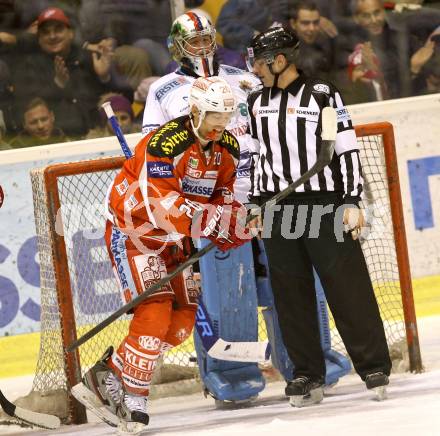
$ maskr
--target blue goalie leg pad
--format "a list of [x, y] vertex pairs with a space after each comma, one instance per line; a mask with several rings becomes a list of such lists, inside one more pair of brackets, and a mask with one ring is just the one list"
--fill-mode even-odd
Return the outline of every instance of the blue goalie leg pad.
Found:
[[[271, 359], [272, 363], [275, 367], [287, 381], [292, 380], [294, 375], [294, 366], [288, 355], [287, 351], [284, 345], [276, 311], [270, 281], [269, 270], [264, 245], [260, 239], [258, 245], [259, 254], [258, 261], [264, 268], [259, 270], [266, 270], [266, 276], [257, 276], [257, 288], [258, 304], [263, 307], [262, 312], [265, 320], [268, 338], [271, 345]], [[324, 292], [318, 276], [314, 270], [318, 317], [320, 330], [321, 344], [325, 358], [326, 370], [326, 376], [325, 381], [326, 385], [331, 385], [336, 383], [339, 378], [347, 374], [351, 371], [351, 365], [349, 359], [343, 355], [331, 349], [331, 335], [326, 301]]]
[[[212, 322], [215, 334], [227, 341], [242, 342], [251, 342], [258, 341], [258, 320], [256, 287], [251, 244], [249, 243], [224, 253], [219, 250], [212, 250], [200, 259], [200, 266], [202, 290], [202, 300]], [[194, 336], [198, 363], [202, 380], [209, 392], [217, 399], [227, 401], [234, 401], [245, 400], [255, 396], [264, 388], [265, 384], [264, 378], [256, 363], [231, 362], [211, 358], [206, 352], [196, 330]], [[197, 243], [199, 249], [206, 245], [209, 241], [202, 240]]]
[[210, 358], [201, 343], [200, 337], [196, 331], [194, 337], [195, 343], [200, 374], [205, 387], [210, 394], [216, 399], [222, 401], [241, 401], [251, 399], [264, 389], [265, 385], [265, 380], [260, 371], [257, 365], [244, 363], [242, 364], [235, 362], [234, 364], [235, 368], [229, 369], [214, 370], [216, 363], [220, 368], [226, 363], [231, 363]]
[[339, 378], [344, 376], [351, 372], [352, 367], [349, 359], [342, 354], [334, 350], [325, 350], [324, 354], [326, 365], [326, 372], [325, 385], [332, 385], [338, 382]]
[[265, 388], [265, 381], [262, 377], [258, 367], [254, 366], [251, 367], [247, 366], [245, 367], [220, 371], [210, 371], [206, 376], [204, 380], [205, 386], [208, 390], [217, 400], [226, 401], [241, 401], [249, 399], [255, 396]]

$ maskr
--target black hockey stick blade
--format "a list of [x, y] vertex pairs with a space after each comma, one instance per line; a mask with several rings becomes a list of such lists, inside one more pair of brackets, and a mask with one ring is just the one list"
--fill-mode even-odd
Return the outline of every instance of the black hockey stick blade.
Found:
[[[316, 163], [305, 173], [301, 177], [260, 206], [261, 211], [271, 207], [289, 195], [313, 176], [321, 171], [324, 167], [330, 163], [333, 155], [336, 135], [336, 111], [332, 108], [325, 108], [322, 113], [322, 142], [320, 151]], [[65, 350], [70, 353], [90, 339], [120, 317], [125, 314], [145, 300], [149, 296], [161, 288], [184, 270], [198, 261], [203, 256], [215, 247], [215, 243], [210, 243], [181, 264], [172, 272], [151, 286], [131, 301], [121, 307], [75, 341], [70, 344]], [[248, 215], [246, 222], [251, 221], [255, 216]]]
[[36, 426], [47, 429], [55, 429], [59, 428], [61, 423], [59, 418], [57, 416], [41, 413], [31, 411], [20, 407], [13, 404], [5, 397], [0, 390], [0, 405], [7, 415], [11, 416], [24, 423], [32, 426]]

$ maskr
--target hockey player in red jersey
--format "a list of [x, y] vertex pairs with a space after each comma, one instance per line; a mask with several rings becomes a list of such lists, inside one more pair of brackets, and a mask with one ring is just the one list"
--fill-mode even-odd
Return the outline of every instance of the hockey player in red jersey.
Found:
[[[127, 160], [111, 186], [108, 197], [108, 219], [105, 237], [109, 253], [125, 302], [130, 301], [187, 259], [189, 254], [188, 240], [190, 236], [208, 238], [224, 251], [239, 246], [250, 239], [239, 217], [247, 212], [241, 204], [233, 199], [233, 187], [239, 154], [238, 141], [225, 128], [237, 106], [230, 87], [225, 80], [215, 76], [196, 80], [190, 90], [190, 115], [177, 118], [163, 125], [141, 140], [137, 146], [133, 158]], [[147, 402], [151, 380], [160, 354], [188, 339], [194, 325], [197, 306], [198, 290], [194, 283], [192, 269], [189, 267], [134, 309], [128, 334], [114, 353], [110, 348], [101, 361], [86, 373], [81, 386], [89, 392], [72, 389], [75, 396], [111, 425], [119, 425], [132, 433], [142, 431], [148, 423]], [[102, 407], [93, 407], [86, 398], [91, 392], [102, 401]]]

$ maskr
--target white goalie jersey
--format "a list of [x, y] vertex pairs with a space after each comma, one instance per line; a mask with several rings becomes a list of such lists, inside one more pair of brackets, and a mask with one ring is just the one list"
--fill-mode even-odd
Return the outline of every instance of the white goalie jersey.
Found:
[[[227, 128], [239, 141], [240, 149], [240, 159], [237, 169], [237, 175], [234, 190], [237, 200], [243, 203], [248, 201], [247, 195], [250, 189], [250, 175], [251, 159], [250, 148], [253, 140], [248, 132], [247, 113], [247, 97], [250, 92], [261, 86], [260, 82], [254, 75], [231, 66], [220, 65], [218, 75], [228, 82], [237, 100], [237, 111]], [[190, 87], [197, 78], [183, 74], [179, 69], [164, 76], [152, 83], [149, 91], [144, 112], [142, 132], [145, 135], [172, 119], [188, 114], [190, 109], [188, 100]]]

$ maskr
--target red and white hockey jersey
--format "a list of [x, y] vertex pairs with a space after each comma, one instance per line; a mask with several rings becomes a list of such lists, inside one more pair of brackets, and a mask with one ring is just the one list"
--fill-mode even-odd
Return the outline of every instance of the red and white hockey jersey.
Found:
[[221, 140], [213, 143], [209, 159], [202, 150], [189, 125], [189, 116], [184, 116], [170, 121], [141, 140], [136, 147], [134, 156], [126, 161], [122, 169], [115, 179], [109, 193], [109, 210], [116, 225], [127, 234], [143, 238], [149, 238], [166, 242], [174, 242], [191, 235], [191, 219], [195, 211], [200, 209], [200, 204], [208, 203], [226, 189], [232, 192], [239, 155], [239, 146], [235, 137], [226, 130], [223, 134]]
[[[218, 76], [226, 80], [230, 86], [237, 100], [237, 110], [226, 129], [237, 138], [240, 148], [240, 159], [237, 170], [237, 176], [234, 191], [237, 200], [243, 203], [247, 201], [247, 194], [250, 189], [250, 175], [252, 139], [247, 132], [247, 97], [250, 92], [261, 86], [260, 81], [252, 74], [228, 65], [219, 65]], [[190, 110], [188, 100], [190, 89], [196, 77], [186, 75], [178, 70], [162, 77], [150, 85], [144, 113], [142, 130], [145, 135], [172, 119], [189, 114]]]

